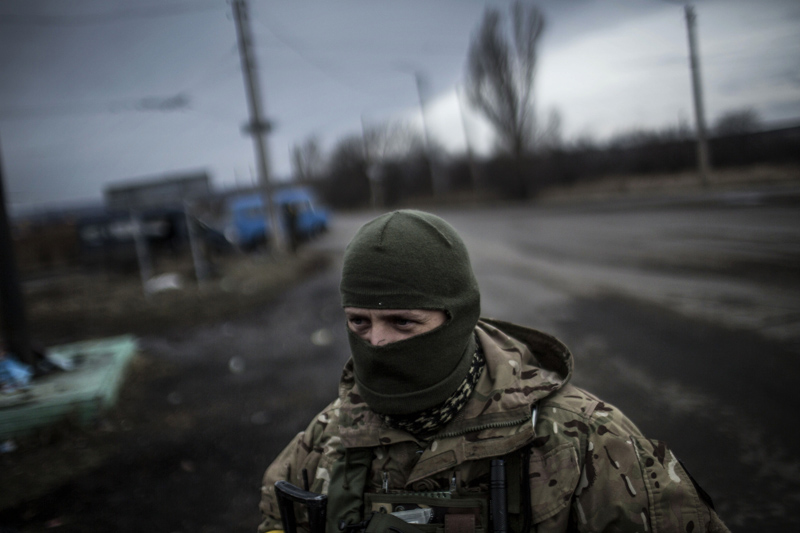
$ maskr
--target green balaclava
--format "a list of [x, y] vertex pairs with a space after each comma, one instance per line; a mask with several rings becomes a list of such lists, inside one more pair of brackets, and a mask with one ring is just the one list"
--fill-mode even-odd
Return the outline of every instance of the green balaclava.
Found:
[[444, 402], [466, 378], [476, 346], [473, 332], [480, 314], [480, 295], [465, 245], [454, 229], [442, 219], [429, 213], [412, 210], [401, 210], [382, 215], [364, 225], [346, 248], [340, 289], [343, 307], [375, 309], [418, 309], [441, 310], [448, 316], [445, 324], [423, 334], [385, 345], [373, 346], [348, 329], [356, 382], [365, 401], [376, 412], [388, 415], [404, 415], [418, 412]]

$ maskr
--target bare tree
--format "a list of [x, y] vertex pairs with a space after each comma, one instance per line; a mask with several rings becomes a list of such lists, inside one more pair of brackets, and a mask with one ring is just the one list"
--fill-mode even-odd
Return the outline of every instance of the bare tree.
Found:
[[535, 142], [537, 146], [545, 152], [551, 152], [562, 147], [563, 142], [562, 135], [562, 122], [561, 113], [555, 108], [551, 108], [548, 112], [546, 120], [542, 126], [537, 128], [535, 135]]
[[385, 121], [366, 127], [364, 133], [364, 141], [369, 159], [376, 163], [382, 163], [391, 160], [406, 158], [414, 149], [423, 145], [424, 141], [419, 133], [404, 122], [392, 121]]
[[500, 144], [517, 159], [530, 149], [535, 139], [534, 82], [537, 57], [537, 44], [545, 26], [544, 16], [536, 5], [515, 1], [510, 8], [511, 42], [503, 28], [503, 17], [497, 9], [487, 8], [478, 32], [473, 38], [468, 55], [467, 92], [469, 99], [482, 112], [495, 128]]
[[760, 126], [760, 119], [756, 111], [752, 108], [744, 108], [742, 109], [735, 109], [726, 111], [715, 121], [714, 130], [717, 136], [736, 135], [751, 133], [758, 130]]
[[335, 207], [342, 207], [346, 208], [361, 207], [368, 205], [370, 200], [370, 187], [363, 147], [363, 138], [359, 135], [349, 135], [339, 140], [333, 148], [330, 156], [323, 191], [326, 202]]
[[312, 135], [298, 145], [291, 146], [291, 163], [295, 179], [303, 181], [313, 180], [319, 178], [323, 170], [324, 162], [324, 158], [318, 138]]

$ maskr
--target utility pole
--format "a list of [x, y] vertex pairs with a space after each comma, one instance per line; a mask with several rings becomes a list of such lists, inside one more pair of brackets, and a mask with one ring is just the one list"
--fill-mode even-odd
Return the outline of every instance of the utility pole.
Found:
[[461, 85], [456, 85], [456, 93], [463, 132], [465, 140], [466, 152], [472, 185], [473, 198], [477, 200], [478, 194], [478, 176], [477, 167], [470, 137], [464, 112], [464, 107], [462, 99]]
[[0, 305], [2, 309], [2, 327], [3, 339], [8, 344], [7, 348], [29, 366], [36, 367], [31, 346], [22, 293], [17, 270], [9, 221], [6, 206], [2, 158], [0, 156]]
[[195, 204], [188, 200], [183, 200], [184, 212], [190, 245], [198, 286], [200, 289], [204, 289], [209, 276], [209, 268], [207, 255], [201, 247], [200, 237], [198, 235], [196, 219], [194, 214], [195, 210]]
[[698, 167], [702, 184], [706, 188], [709, 183], [709, 176], [710, 162], [707, 138], [700, 68], [697, 50], [696, 33], [696, 15], [693, 6], [686, 4], [685, 9], [685, 16], [687, 29], [694, 105], [696, 123]]
[[423, 139], [428, 159], [433, 196], [437, 199], [441, 197], [441, 185], [438, 174], [438, 168], [434, 161], [430, 143], [430, 135], [428, 122], [424, 100], [422, 94], [422, 74], [418, 71], [414, 69], [413, 74], [415, 79], [423, 125]]
[[252, 53], [252, 39], [247, 11], [247, 5], [245, 0], [232, 0], [233, 8], [246, 91], [248, 98], [250, 117], [250, 122], [245, 126], [244, 131], [252, 136], [257, 157], [259, 180], [264, 200], [264, 207], [268, 210], [271, 229], [271, 246], [273, 250], [281, 253], [286, 250], [284, 237], [282, 228], [272, 200], [272, 188], [270, 182], [268, 152], [266, 136], [271, 131], [271, 123], [264, 118], [261, 94]]
[[129, 222], [134, 242], [142, 285], [144, 295], [146, 299], [150, 299], [150, 292], [148, 282], [153, 276], [152, 260], [148, 242], [145, 234], [142, 220], [139, 214], [130, 209], [129, 212]]
[[373, 209], [378, 208], [379, 198], [379, 190], [380, 186], [378, 182], [380, 177], [380, 171], [377, 164], [369, 150], [368, 133], [363, 112], [361, 115], [362, 137], [362, 142], [367, 176], [370, 189], [370, 204]]

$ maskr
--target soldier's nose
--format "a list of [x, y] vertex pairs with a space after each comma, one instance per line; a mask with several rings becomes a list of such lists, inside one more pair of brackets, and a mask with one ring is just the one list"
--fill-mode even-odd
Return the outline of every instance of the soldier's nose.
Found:
[[370, 337], [369, 341], [373, 345], [377, 346], [386, 343], [386, 339], [382, 334], [378, 333], [373, 333]]
[[386, 330], [378, 324], [374, 324], [370, 331], [369, 341], [372, 345], [376, 346], [387, 343], [387, 338], [388, 338]]

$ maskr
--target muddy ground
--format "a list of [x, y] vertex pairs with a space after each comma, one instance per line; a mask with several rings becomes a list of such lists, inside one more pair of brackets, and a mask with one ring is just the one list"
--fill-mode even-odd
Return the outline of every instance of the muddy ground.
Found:
[[[279, 262], [263, 256], [217, 258], [217, 276], [200, 291], [192, 281], [191, 263], [185, 260], [160, 265], [160, 272], [180, 272], [186, 284], [183, 290], [143, 297], [137, 274], [87, 274], [77, 271], [35, 279], [26, 283], [26, 298], [35, 338], [44, 346], [122, 333], [135, 333], [142, 349], [131, 365], [116, 407], [93, 427], [80, 428], [68, 422], [16, 441], [17, 451], [0, 454], [0, 531], [39, 532], [254, 532], [259, 522], [258, 500], [263, 469], [298, 430], [335, 395], [337, 378], [348, 352], [337, 290], [338, 257], [305, 248], [297, 258]], [[572, 195], [552, 199], [552, 203], [571, 201]], [[611, 188], [628, 191], [629, 184], [623, 183]], [[580, 197], [592, 196], [593, 191], [582, 191]], [[595, 306], [586, 311], [597, 317]]]
[[[94, 426], [82, 429], [68, 422], [15, 441], [18, 450], [0, 455], [3, 485], [0, 491], [0, 527], [2, 531], [147, 532], [211, 532], [254, 531], [259, 521], [258, 503], [261, 473], [285, 443], [335, 394], [336, 378], [346, 355], [338, 298], [330, 283], [319, 285], [313, 279], [331, 275], [328, 256], [307, 251], [282, 263], [261, 257], [227, 258], [220, 274], [202, 293], [192, 287], [144, 300], [137, 279], [95, 277], [95, 281], [77, 272], [28, 287], [34, 336], [45, 345], [131, 331], [139, 337], [141, 350], [131, 365], [116, 407]], [[311, 367], [321, 386], [303, 387], [303, 376]], [[298, 288], [298, 281], [312, 280]]]

